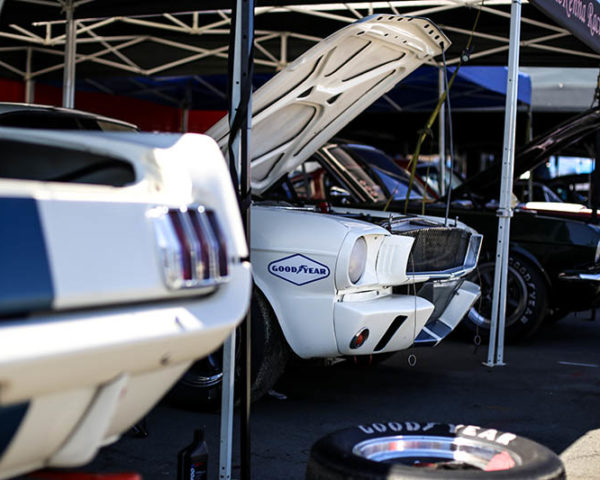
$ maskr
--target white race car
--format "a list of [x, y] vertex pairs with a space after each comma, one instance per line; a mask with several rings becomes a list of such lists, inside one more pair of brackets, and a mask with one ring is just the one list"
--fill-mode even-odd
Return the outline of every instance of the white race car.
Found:
[[[369, 105], [417, 67], [440, 53], [451, 44], [441, 31], [428, 20], [390, 15], [367, 17], [344, 28], [321, 42], [290, 64], [256, 92], [253, 98], [253, 116], [251, 140], [252, 190], [256, 198], [251, 211], [251, 257], [256, 288], [253, 324], [254, 393], [257, 397], [273, 384], [284, 367], [288, 346], [300, 358], [362, 356], [395, 352], [410, 347], [421, 333], [425, 344], [435, 345], [455, 327], [479, 296], [479, 287], [470, 282], [455, 282], [475, 268], [482, 237], [464, 225], [453, 221], [446, 227], [443, 219], [400, 216], [366, 210], [322, 213], [312, 206], [303, 208], [287, 203], [260, 199], [272, 186], [307, 159], [326, 141]], [[219, 374], [217, 361], [202, 365], [198, 364], [184, 376], [182, 385], [190, 387], [180, 394], [213, 397]], [[226, 118], [207, 131], [225, 151], [229, 132]], [[431, 282], [431, 301], [416, 295], [416, 283]], [[423, 330], [433, 314], [435, 319]]]
[[0, 128], [0, 363], [0, 479], [7, 478], [42, 467], [62, 467], [86, 464], [100, 447], [115, 440], [151, 408], [195, 360], [216, 350], [247, 311], [251, 290], [251, 277], [245, 238], [229, 174], [216, 143], [205, 135], [157, 135], [133, 133], [64, 132]]

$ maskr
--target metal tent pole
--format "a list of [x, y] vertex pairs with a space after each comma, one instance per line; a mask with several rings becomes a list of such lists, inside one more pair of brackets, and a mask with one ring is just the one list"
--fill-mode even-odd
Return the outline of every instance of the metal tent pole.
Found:
[[[439, 130], [439, 169], [439, 186], [440, 196], [444, 196], [446, 192], [445, 180], [446, 178], [446, 151], [445, 132], [446, 120], [445, 101], [441, 106], [439, 113], [439, 118], [438, 122]], [[445, 76], [444, 67], [440, 67], [438, 71], [438, 84], [439, 94], [438, 98], [441, 98], [445, 90]]]
[[31, 47], [27, 48], [26, 64], [25, 87], [25, 103], [29, 104], [34, 103], [34, 91], [35, 83], [31, 76], [32, 68], [32, 60], [33, 52]]
[[220, 435], [219, 479], [224, 480], [231, 480], [233, 425], [234, 398], [235, 358], [236, 331], [234, 330], [231, 335], [225, 342], [223, 348], [223, 369], [221, 402]]
[[65, 45], [63, 83], [63, 108], [74, 108], [75, 80], [75, 61], [76, 39], [76, 34], [75, 23], [73, 18], [74, 10], [73, 0], [66, 0], [64, 6], [66, 17], [65, 32], [66, 34]]
[[486, 366], [494, 366], [503, 365], [504, 335], [506, 308], [506, 296], [509, 250], [510, 220], [513, 214], [511, 202], [513, 183], [516, 119], [517, 105], [519, 53], [521, 14], [521, 0], [513, 0], [511, 7], [511, 15], [509, 49], [507, 88], [502, 166], [500, 200], [500, 204], [497, 213], [499, 218], [494, 283], [490, 338], [487, 362]]
[[[238, 191], [241, 213], [245, 225], [247, 242], [250, 248], [250, 211], [251, 187], [249, 144], [251, 124], [252, 67], [253, 59], [252, 53], [254, 33], [253, 19], [254, 15], [254, 0], [235, 0], [233, 12], [232, 39], [230, 43], [230, 93], [229, 116], [230, 135], [228, 147], [230, 168], [232, 175], [232, 180]], [[240, 328], [240, 357], [241, 371], [240, 440], [241, 480], [251, 480], [250, 458], [250, 434], [251, 366], [250, 362], [251, 352], [250, 334], [251, 328], [251, 315], [250, 310]], [[223, 385], [221, 421], [221, 447], [219, 471], [220, 479], [231, 480], [232, 429], [233, 411], [233, 389], [235, 366], [235, 333], [224, 345]]]

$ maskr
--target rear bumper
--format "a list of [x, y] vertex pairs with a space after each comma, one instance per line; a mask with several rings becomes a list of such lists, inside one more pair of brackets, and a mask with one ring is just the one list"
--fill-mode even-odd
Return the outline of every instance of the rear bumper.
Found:
[[[386, 297], [363, 301], [351, 301], [335, 303], [334, 316], [335, 335], [339, 352], [343, 355], [365, 355], [403, 350], [411, 346], [433, 311], [434, 307], [430, 302], [420, 297], [404, 295], [390, 295]], [[352, 339], [365, 328], [369, 331], [367, 340], [359, 348], [351, 348]]]
[[238, 324], [247, 310], [251, 289], [250, 266], [246, 263], [231, 267], [231, 280], [208, 297], [110, 309], [61, 313], [0, 323], [0, 410], [7, 405], [28, 404], [27, 412], [0, 457], [0, 479], [37, 468], [42, 465], [71, 466], [88, 462], [100, 446], [115, 439], [148, 411], [177, 380], [191, 362], [215, 350]]
[[[434, 316], [424, 327], [415, 341], [415, 346], [420, 346], [431, 347], [435, 346], [452, 332], [476, 302], [480, 295], [480, 287], [473, 282], [463, 281], [453, 285], [456, 282], [449, 282], [448, 286], [440, 285], [440, 289], [447, 288], [451, 289], [449, 300], [442, 305], [440, 305], [441, 313], [437, 315], [438, 304], [434, 301], [436, 309]], [[444, 301], [445, 296], [440, 296], [440, 301]]]

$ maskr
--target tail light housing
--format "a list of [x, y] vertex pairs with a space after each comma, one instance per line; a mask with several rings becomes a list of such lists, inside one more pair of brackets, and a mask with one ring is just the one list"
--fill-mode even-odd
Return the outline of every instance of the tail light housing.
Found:
[[172, 290], [213, 286], [226, 280], [229, 273], [227, 243], [215, 212], [202, 206], [191, 206], [178, 208], [156, 207], [149, 211], [148, 215], [153, 221], [156, 238], [160, 253], [160, 259], [166, 285]]

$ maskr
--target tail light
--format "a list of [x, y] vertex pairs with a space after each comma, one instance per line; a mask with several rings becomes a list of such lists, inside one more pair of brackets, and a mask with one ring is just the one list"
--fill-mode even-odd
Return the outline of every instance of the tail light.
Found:
[[224, 281], [228, 274], [228, 257], [226, 240], [215, 213], [201, 206], [177, 208], [157, 207], [149, 211], [148, 215], [153, 221], [161, 259], [161, 264], [167, 286], [172, 289], [193, 288], [211, 286]]

